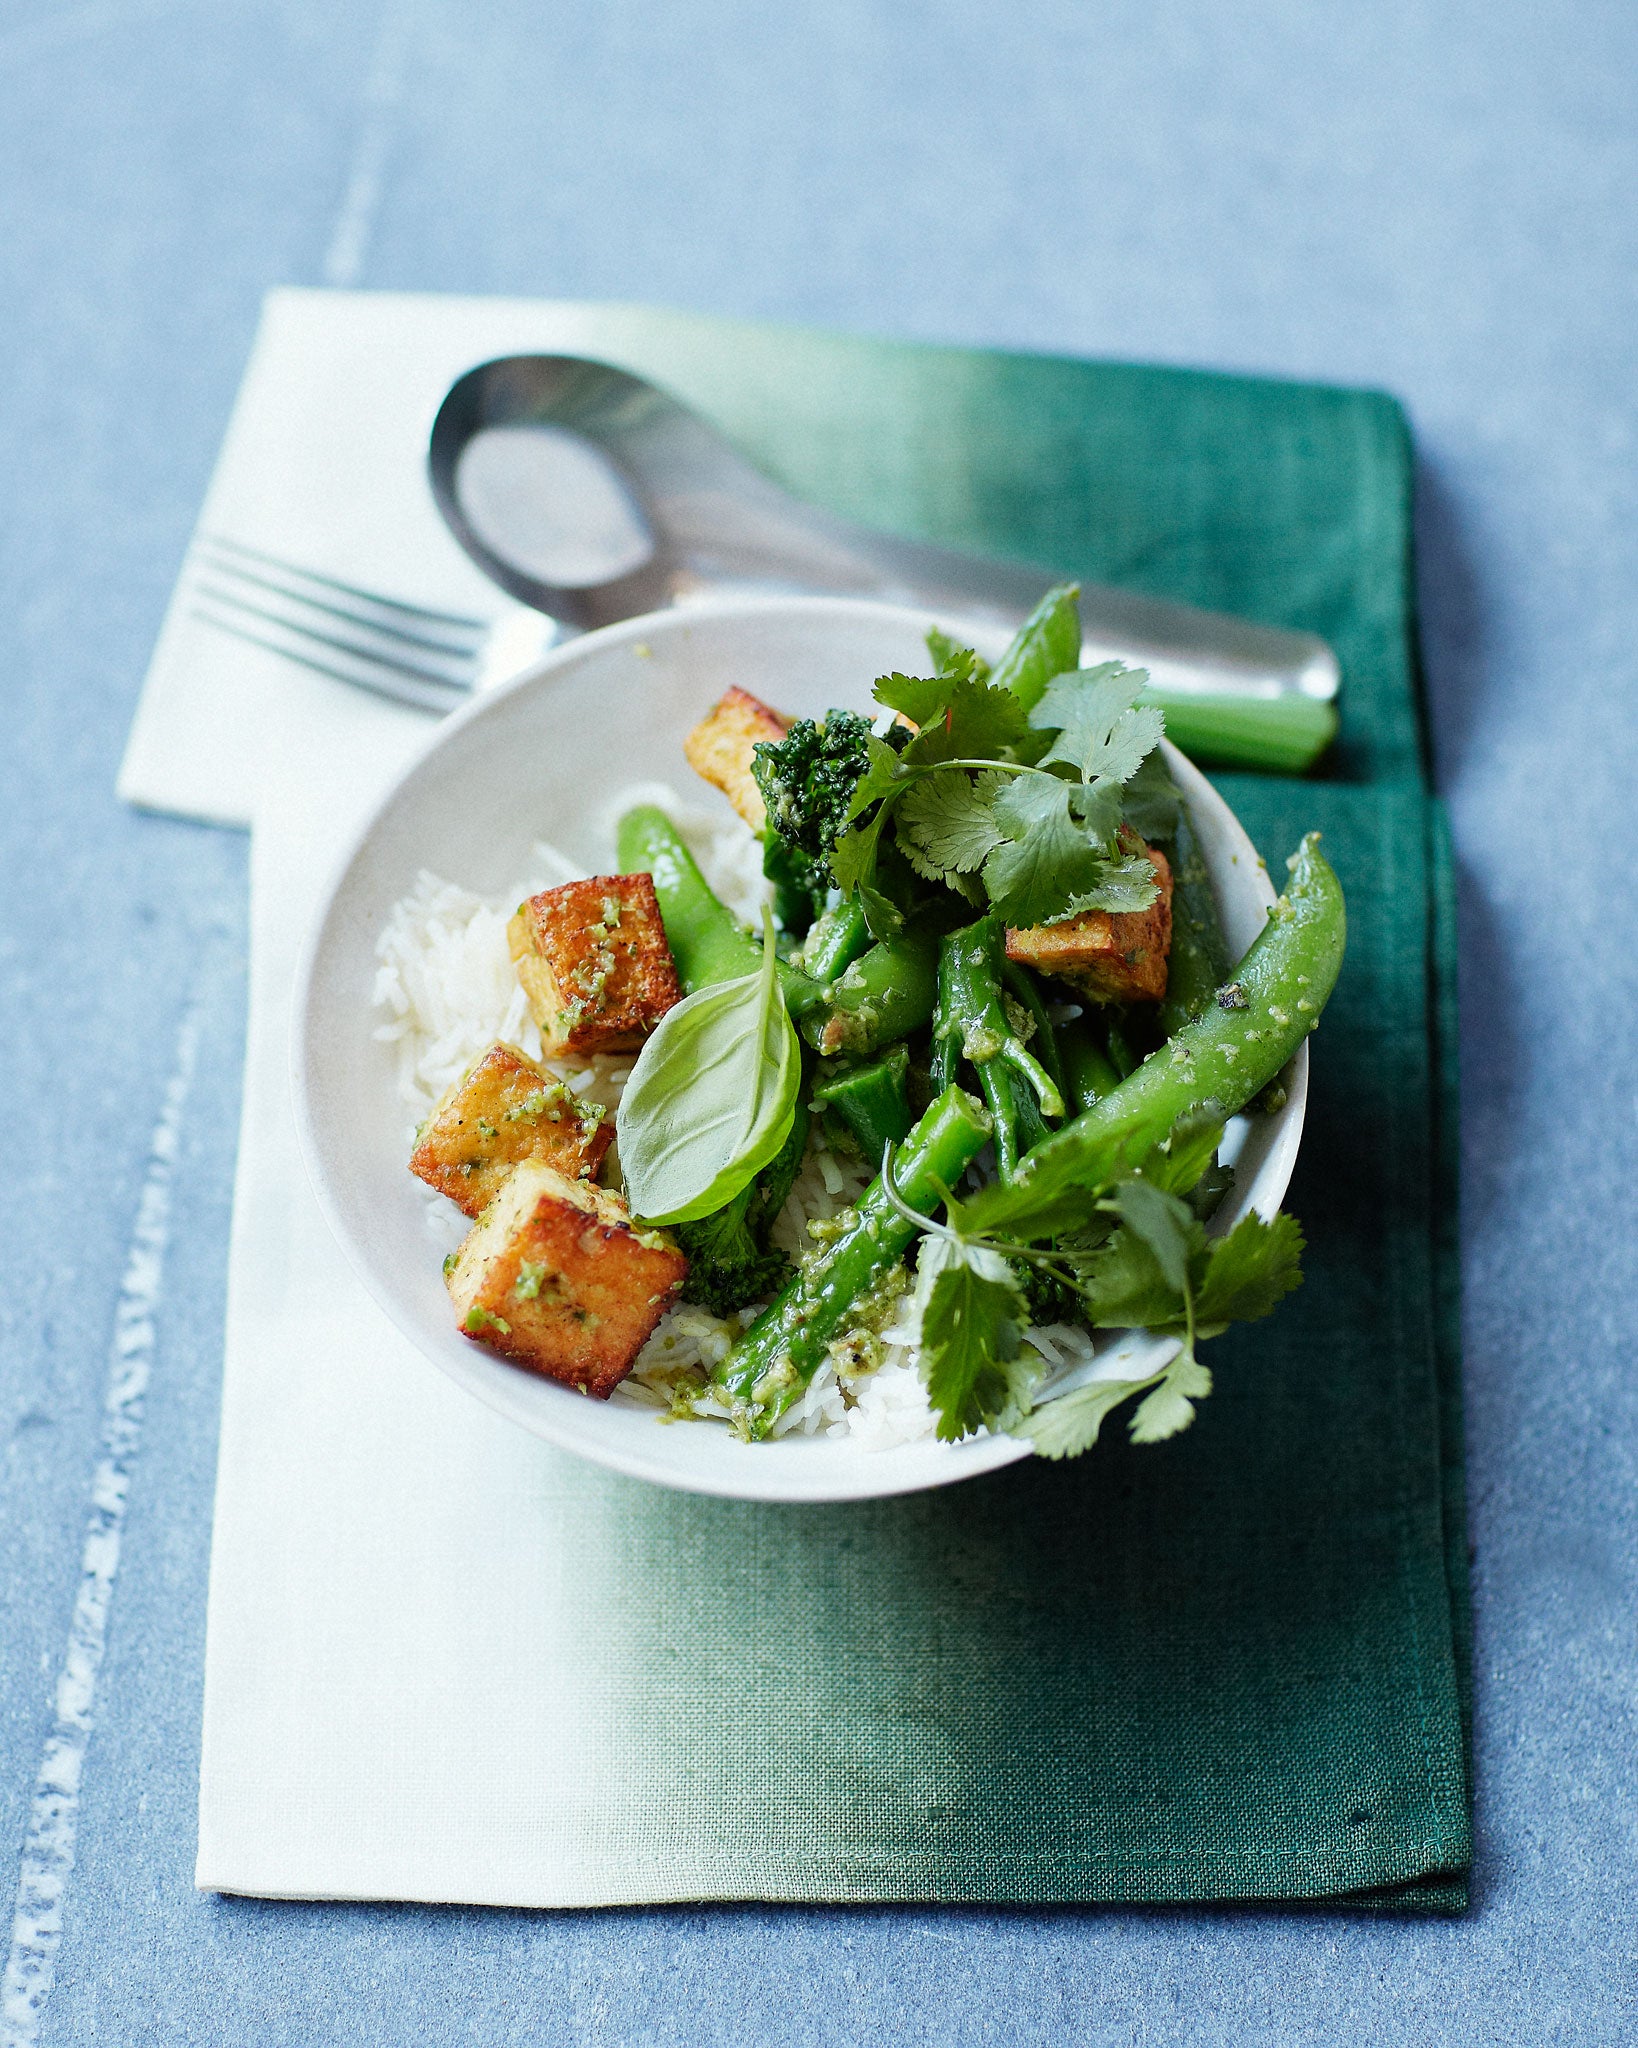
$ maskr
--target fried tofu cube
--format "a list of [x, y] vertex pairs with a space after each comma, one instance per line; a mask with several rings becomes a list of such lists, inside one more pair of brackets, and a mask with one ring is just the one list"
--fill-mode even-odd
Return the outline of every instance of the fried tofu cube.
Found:
[[1090, 911], [1061, 922], [1025, 929], [1006, 930], [1006, 958], [1058, 979], [1094, 1002], [1159, 1001], [1165, 996], [1171, 935], [1172, 874], [1166, 856], [1155, 847], [1147, 848], [1160, 894], [1145, 911], [1125, 913]]
[[664, 1232], [636, 1228], [621, 1198], [533, 1159], [516, 1166], [446, 1268], [446, 1281], [462, 1332], [529, 1370], [605, 1400], [626, 1373], [685, 1280], [688, 1260]]
[[549, 1058], [636, 1049], [682, 994], [650, 874], [638, 874], [600, 877], [552, 888], [524, 901], [507, 926], [510, 952]]
[[785, 737], [791, 720], [743, 690], [733, 686], [688, 734], [683, 745], [688, 761], [702, 777], [724, 793], [752, 831], [762, 832], [766, 817], [764, 801], [752, 773], [753, 750], [759, 742], [776, 742]]
[[474, 1218], [488, 1205], [513, 1167], [531, 1157], [555, 1168], [570, 1179], [594, 1179], [614, 1134], [600, 1107], [586, 1102], [514, 1046], [501, 1042], [492, 1047], [445, 1095], [422, 1126], [410, 1162], [411, 1171]]

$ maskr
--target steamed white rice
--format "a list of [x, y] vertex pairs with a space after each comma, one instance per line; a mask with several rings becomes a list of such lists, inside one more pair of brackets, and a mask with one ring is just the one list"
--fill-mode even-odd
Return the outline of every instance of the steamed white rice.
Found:
[[[405, 1111], [406, 1148], [436, 1102], [497, 1039], [508, 1040], [539, 1060], [542, 1047], [510, 960], [505, 927], [519, 899], [585, 873], [546, 843], [537, 843], [518, 887], [502, 900], [488, 899], [424, 870], [395, 907], [378, 941], [373, 1004], [387, 1014], [374, 1036], [396, 1048], [399, 1095]], [[780, 1420], [774, 1432], [847, 1438], [863, 1449], [883, 1449], [933, 1436], [936, 1421], [920, 1376], [917, 1313], [907, 1289], [878, 1334], [848, 1333], [838, 1340], [800, 1399]], [[673, 1417], [728, 1418], [728, 1408], [710, 1384], [710, 1373], [755, 1311], [725, 1321], [685, 1301], [663, 1318], [613, 1398]], [[743, 823], [687, 804], [665, 785], [643, 784], [622, 789], [606, 809], [609, 823], [636, 803], [654, 803], [672, 818], [717, 894], [748, 921], [755, 921], [766, 894], [757, 839]], [[871, 1179], [873, 1169], [827, 1150], [816, 1127], [810, 1150], [772, 1234], [777, 1245], [795, 1260], [814, 1249], [810, 1225], [824, 1225], [854, 1201]], [[583, 1097], [614, 1111], [631, 1070], [631, 1055], [543, 1063]], [[1050, 1369], [1091, 1359], [1090, 1343], [1084, 1331], [1056, 1328], [1026, 1333]], [[428, 1226], [446, 1250], [458, 1242], [468, 1226], [454, 1206], [428, 1191]]]

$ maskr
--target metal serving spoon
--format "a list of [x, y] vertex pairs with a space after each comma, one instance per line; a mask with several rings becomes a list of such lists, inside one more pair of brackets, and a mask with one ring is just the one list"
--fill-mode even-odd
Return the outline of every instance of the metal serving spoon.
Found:
[[[429, 454], [432, 492], [451, 531], [475, 563], [512, 596], [572, 629], [589, 629], [699, 597], [773, 592], [850, 594], [924, 607], [949, 620], [1014, 628], [1057, 579], [1047, 572], [899, 538], [821, 511], [791, 496], [760, 473], [703, 419], [647, 380], [605, 363], [558, 354], [493, 360], [466, 373], [450, 388], [433, 425]], [[1104, 586], [1082, 585], [1083, 660], [1121, 659], [1146, 667], [1159, 692], [1283, 701], [1293, 714], [1303, 699], [1317, 716], [1307, 724], [1329, 736], [1340, 675], [1335, 655], [1323, 639]]]

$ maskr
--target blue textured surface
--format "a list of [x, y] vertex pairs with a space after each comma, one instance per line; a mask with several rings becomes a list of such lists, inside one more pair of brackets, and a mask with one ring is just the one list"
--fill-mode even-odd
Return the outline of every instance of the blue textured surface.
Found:
[[[113, 1311], [149, 1144], [189, 992], [204, 1004], [200, 1069], [182, 1121], [175, 1236], [96, 1717], [46, 2044], [635, 2041], [1606, 2042], [1635, 2038], [1638, 1419], [1628, 1326], [1638, 1301], [1633, 647], [1638, 646], [1638, 17], [1625, 0], [1335, 7], [1053, 0], [836, 0], [825, 10], [604, 0], [389, 1], [385, 16], [303, 0], [6, 0], [0, 23], [0, 669], [8, 742], [0, 752], [0, 1042], [7, 1074], [0, 1437], [0, 1842], [19, 1843], [76, 1586]], [[224, 1270], [242, 1032], [244, 845], [233, 836], [121, 813], [111, 787], [135, 693], [270, 283], [318, 282], [657, 300], [883, 332], [1384, 383], [1409, 402], [1426, 462], [1421, 537], [1437, 752], [1461, 858], [1469, 1431], [1477, 1632], [1478, 1883], [1475, 1910], [1456, 1925], [1277, 1914], [663, 1911], [558, 1916], [226, 1903], [191, 1891], [199, 1688]]]

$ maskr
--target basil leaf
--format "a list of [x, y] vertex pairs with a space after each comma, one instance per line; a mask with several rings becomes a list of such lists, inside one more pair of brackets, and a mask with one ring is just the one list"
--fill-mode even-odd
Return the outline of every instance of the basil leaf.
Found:
[[620, 1163], [632, 1212], [647, 1223], [668, 1224], [697, 1220], [723, 1207], [778, 1153], [791, 1129], [801, 1078], [800, 1046], [775, 972], [776, 960], [770, 934], [765, 933], [762, 966], [751, 975], [699, 989], [667, 1012], [638, 1055], [616, 1116]]

